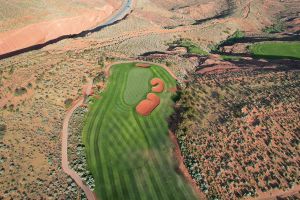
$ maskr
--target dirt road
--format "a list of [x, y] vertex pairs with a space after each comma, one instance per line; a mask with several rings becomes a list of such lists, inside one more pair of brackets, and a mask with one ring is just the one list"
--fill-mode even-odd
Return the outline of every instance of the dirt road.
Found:
[[[94, 192], [92, 192], [88, 186], [84, 184], [80, 176], [73, 170], [69, 167], [68, 156], [67, 152], [68, 148], [68, 125], [71, 117], [73, 113], [78, 107], [82, 105], [84, 101], [84, 97], [80, 97], [77, 101], [73, 103], [72, 107], [68, 110], [64, 120], [63, 122], [62, 139], [62, 167], [63, 171], [71, 177], [76, 183], [85, 193], [88, 199], [89, 200], [96, 200], [96, 196], [95, 196]], [[86, 95], [90, 94], [92, 88], [92, 84], [90, 80], [90, 83], [87, 88], [86, 91]]]

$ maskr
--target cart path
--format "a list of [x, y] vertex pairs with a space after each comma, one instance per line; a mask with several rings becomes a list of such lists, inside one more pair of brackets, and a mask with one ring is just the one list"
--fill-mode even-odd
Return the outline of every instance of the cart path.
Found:
[[[80, 106], [84, 103], [84, 96], [83, 96], [78, 99], [78, 100], [74, 102], [72, 106], [67, 112], [65, 118], [63, 122], [62, 139], [62, 168], [65, 173], [69, 175], [84, 192], [86, 195], [88, 200], [95, 200], [97, 199], [94, 192], [90, 190], [90, 188], [84, 183], [83, 182], [80, 176], [73, 170], [69, 167], [68, 156], [67, 152], [68, 148], [68, 127], [70, 119], [74, 111]], [[92, 81], [91, 80], [86, 90], [86, 94], [89, 95], [91, 91], [92, 87]]]

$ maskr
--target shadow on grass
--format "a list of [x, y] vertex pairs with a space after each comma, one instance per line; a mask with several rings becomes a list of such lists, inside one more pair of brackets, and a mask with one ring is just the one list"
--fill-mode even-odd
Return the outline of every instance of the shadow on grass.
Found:
[[271, 60], [263, 61], [255, 59], [251, 60], [241, 60], [243, 59], [236, 61], [229, 61], [233, 64], [241, 68], [252, 68], [256, 70], [260, 70], [277, 71], [285, 71], [296, 70], [300, 70], [300, 60], [289, 60], [285, 59], [277, 60]]
[[296, 41], [300, 41], [300, 35], [288, 35], [290, 36], [282, 37], [250, 37], [234, 38], [234, 40], [230, 41], [226, 41], [218, 46], [221, 47], [232, 45], [238, 43], [253, 43], [262, 42], [275, 41], [282, 42], [291, 41], [295, 42]]
[[259, 59], [275, 60], [285, 59], [294, 60], [300, 60], [300, 58], [299, 57], [289, 56], [285, 56], [269, 55], [264, 55], [256, 54], [251, 56], [254, 58]]

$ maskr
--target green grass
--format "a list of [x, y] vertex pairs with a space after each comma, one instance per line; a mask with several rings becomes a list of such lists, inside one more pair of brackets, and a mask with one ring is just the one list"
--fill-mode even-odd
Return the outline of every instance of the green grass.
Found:
[[[149, 73], [154, 77], [160, 78], [164, 80], [166, 88], [171, 88], [176, 86], [176, 81], [161, 67], [152, 65], [151, 68], [143, 69], [149, 72], [140, 74], [140, 77], [136, 78], [136, 74], [132, 75], [132, 70], [136, 69], [134, 63], [119, 64], [112, 67], [106, 90], [101, 95], [102, 97], [91, 105], [85, 124], [83, 132], [83, 138], [86, 150], [89, 169], [92, 173], [95, 180], [95, 191], [99, 199], [104, 200], [146, 200], [196, 199], [191, 187], [184, 181], [183, 177], [176, 172], [177, 163], [172, 157], [171, 143], [168, 136], [168, 127], [167, 118], [173, 113], [173, 108], [172, 93], [167, 91], [159, 94], [162, 103], [147, 117], [143, 117], [137, 114], [135, 110], [136, 104], [132, 105], [126, 103], [126, 99], [125, 90], [132, 90], [125, 87], [136, 87], [144, 79], [145, 82], [149, 82]], [[133, 94], [140, 91], [144, 94], [144, 89], [133, 89]], [[143, 95], [139, 95], [135, 98], [142, 98], [136, 100], [142, 100]], [[135, 79], [128, 82], [131, 76]], [[147, 90], [151, 92], [151, 86]]]
[[225, 40], [220, 42], [219, 44], [210, 44], [209, 46], [211, 54], [212, 53], [219, 53], [220, 49], [220, 47], [225, 46], [229, 46], [234, 44], [244, 39], [245, 35], [246, 34], [242, 31], [238, 30], [236, 31]]
[[172, 43], [173, 46], [174, 44], [181, 47], [185, 47], [187, 49], [188, 53], [196, 54], [200, 55], [205, 56], [209, 55], [209, 53], [205, 51], [201, 48], [195, 44], [191, 41], [187, 39], [182, 39], [178, 40]]
[[125, 102], [130, 105], [132, 105], [138, 103], [143, 97], [145, 98], [149, 89], [150, 85], [150, 81], [153, 76], [151, 70], [144, 68], [136, 68], [138, 67], [134, 68], [129, 71], [124, 95]]
[[285, 27], [283, 23], [281, 22], [277, 22], [277, 23], [263, 29], [263, 32], [268, 33], [279, 33], [283, 31], [284, 31]]
[[221, 55], [222, 60], [229, 61], [239, 61], [242, 57], [241, 56], [237, 56], [225, 55]]
[[265, 42], [263, 43], [258, 43], [250, 46], [249, 50], [253, 56], [258, 58], [275, 59], [300, 59], [300, 42]]

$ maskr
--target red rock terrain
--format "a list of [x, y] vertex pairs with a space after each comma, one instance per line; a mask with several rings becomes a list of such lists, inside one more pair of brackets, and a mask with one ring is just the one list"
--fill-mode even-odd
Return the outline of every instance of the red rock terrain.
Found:
[[89, 12], [79, 16], [69, 18], [59, 19], [51, 21], [47, 21], [29, 25], [22, 28], [5, 32], [0, 34], [0, 55], [15, 51], [21, 49], [35, 45], [44, 43], [51, 40], [55, 39], [61, 36], [68, 35], [77, 34], [85, 30], [87, 30], [97, 26], [111, 15], [115, 10], [111, 5], [106, 5], [97, 11]]

